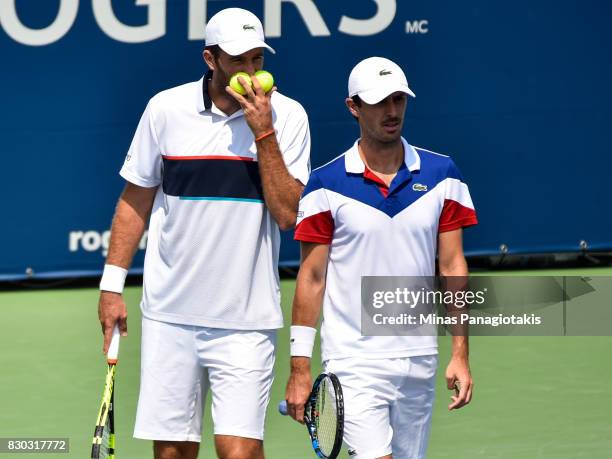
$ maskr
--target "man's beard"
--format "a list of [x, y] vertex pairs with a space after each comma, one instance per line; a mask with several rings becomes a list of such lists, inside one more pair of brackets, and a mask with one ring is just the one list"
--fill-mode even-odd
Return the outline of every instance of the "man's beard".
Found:
[[216, 81], [216, 85], [218, 90], [224, 91], [224, 89], [229, 83], [231, 77], [222, 67], [217, 59], [215, 59], [215, 69], [213, 73], [214, 76], [212, 81]]

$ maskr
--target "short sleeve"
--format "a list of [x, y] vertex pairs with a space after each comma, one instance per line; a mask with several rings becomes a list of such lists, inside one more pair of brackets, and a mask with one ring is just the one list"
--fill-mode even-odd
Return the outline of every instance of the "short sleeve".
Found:
[[310, 171], [310, 134], [307, 114], [300, 105], [289, 116], [285, 125], [280, 144], [282, 154], [289, 173], [303, 184], [307, 183]]
[[308, 181], [300, 201], [294, 239], [303, 242], [309, 242], [323, 244], [331, 244], [334, 231], [334, 223], [331, 210], [327, 196], [318, 176], [314, 173]]
[[155, 128], [155, 122], [152, 104], [151, 100], [142, 115], [120, 173], [123, 178], [129, 182], [142, 187], [153, 187], [158, 186], [161, 182], [161, 154], [158, 140]]
[[478, 222], [475, 210], [468, 187], [464, 182], [462, 176], [457, 167], [450, 159], [445, 180], [444, 191], [444, 201], [442, 211], [439, 220], [439, 233], [451, 231], [461, 228], [472, 226], [477, 224]]

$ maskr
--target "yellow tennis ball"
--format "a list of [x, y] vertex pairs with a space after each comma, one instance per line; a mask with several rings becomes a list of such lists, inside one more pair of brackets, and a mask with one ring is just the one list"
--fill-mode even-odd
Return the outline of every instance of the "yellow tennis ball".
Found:
[[229, 85], [233, 90], [242, 95], [246, 95], [246, 91], [238, 79], [238, 77], [242, 77], [246, 82], [248, 84], [252, 86], [251, 78], [248, 73], [244, 72], [238, 72], [233, 74], [230, 80]]
[[274, 84], [274, 79], [271, 73], [264, 70], [260, 70], [255, 73], [255, 77], [256, 77], [262, 88], [266, 93], [270, 91]]

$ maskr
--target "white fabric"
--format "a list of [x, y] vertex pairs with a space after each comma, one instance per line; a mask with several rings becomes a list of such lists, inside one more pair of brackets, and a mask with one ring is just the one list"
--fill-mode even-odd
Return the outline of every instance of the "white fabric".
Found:
[[208, 21], [205, 32], [206, 38], [206, 46], [218, 45], [228, 54], [236, 56], [255, 48], [263, 47], [275, 54], [275, 50], [265, 43], [263, 27], [259, 19], [252, 12], [239, 8], [227, 8], [217, 13]]
[[349, 451], [349, 456], [354, 459], [372, 459], [391, 454], [394, 459], [424, 459], [429, 437], [434, 398], [437, 355], [428, 355], [393, 359], [375, 359], [353, 358], [326, 361], [324, 367], [326, 372], [331, 372], [338, 376], [343, 391], [345, 411], [344, 416], [344, 441]]
[[293, 357], [307, 357], [311, 359], [317, 330], [312, 327], [293, 325], [290, 328], [290, 355]]
[[215, 435], [230, 435], [248, 438], [263, 439], [265, 415], [273, 378], [275, 331], [236, 331], [165, 323], [142, 318], [142, 333], [141, 380], [134, 437], [144, 439], [155, 440], [200, 442], [201, 438], [202, 418], [207, 390], [210, 388], [212, 395], [212, 416]]
[[463, 206], [470, 208], [475, 208], [467, 185], [459, 180], [452, 178], [448, 178], [444, 181], [445, 189], [445, 199], [452, 200], [457, 202]]
[[105, 264], [99, 287], [100, 291], [106, 291], [118, 293], [122, 293], [124, 288], [125, 281], [128, 271], [128, 270], [118, 266], [107, 264]]
[[395, 63], [388, 59], [380, 57], [370, 57], [359, 62], [352, 70], [349, 76], [348, 85], [348, 92], [349, 98], [358, 95], [366, 104], [376, 104], [394, 92], [403, 92], [415, 98], [414, 92], [410, 89], [405, 75], [401, 68]]
[[[144, 287], [141, 308], [145, 317], [168, 322], [232, 329], [270, 329], [282, 327], [283, 323], [280, 307], [280, 292], [277, 268], [280, 242], [279, 228], [262, 201], [252, 202], [225, 200], [188, 200], [166, 194], [160, 185], [156, 195], [150, 220], [144, 270]], [[207, 109], [202, 93], [202, 80], [161, 92], [151, 99], [141, 119], [120, 174], [129, 182], [145, 187], [159, 186], [163, 180], [163, 156], [170, 158], [214, 156], [257, 161], [257, 150], [253, 136], [241, 110], [228, 117], [213, 104]], [[290, 174], [303, 183], [308, 181], [310, 140], [308, 121], [305, 111], [299, 103], [276, 92], [272, 96], [273, 120], [280, 149]]]

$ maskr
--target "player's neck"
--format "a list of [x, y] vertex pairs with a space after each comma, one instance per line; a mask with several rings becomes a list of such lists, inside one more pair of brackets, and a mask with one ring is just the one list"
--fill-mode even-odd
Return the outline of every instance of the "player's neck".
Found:
[[404, 160], [404, 155], [403, 144], [399, 138], [397, 142], [389, 143], [380, 143], [367, 138], [362, 137], [359, 142], [359, 152], [362, 159], [366, 165], [370, 170], [384, 174], [391, 174], [397, 172]]
[[214, 81], [214, 74], [213, 79], [208, 82], [208, 89], [210, 98], [216, 107], [228, 116], [231, 115], [241, 108], [238, 102], [227, 93], [223, 84]]

